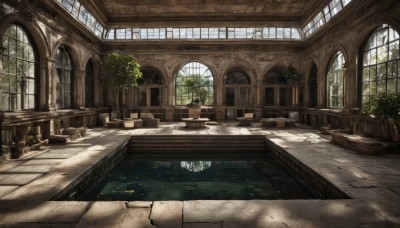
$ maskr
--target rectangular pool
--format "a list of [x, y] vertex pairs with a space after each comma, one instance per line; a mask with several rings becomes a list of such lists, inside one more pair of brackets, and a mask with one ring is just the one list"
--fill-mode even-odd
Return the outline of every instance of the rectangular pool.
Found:
[[319, 198], [317, 193], [307, 187], [291, 175], [271, 157], [265, 156], [254, 158], [237, 157], [233, 158], [214, 158], [210, 160], [202, 158], [161, 158], [137, 159], [132, 155], [128, 155], [119, 163], [99, 182], [78, 198], [80, 200], [98, 201], [105, 200], [146, 201], [181, 200], [229, 200], [274, 199], [310, 199]]

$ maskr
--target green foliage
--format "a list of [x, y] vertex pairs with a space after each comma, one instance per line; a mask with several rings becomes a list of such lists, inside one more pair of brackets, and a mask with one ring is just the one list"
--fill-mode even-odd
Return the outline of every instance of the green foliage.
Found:
[[137, 79], [141, 78], [142, 74], [140, 71], [140, 65], [135, 59], [133, 55], [124, 55], [113, 53], [108, 56], [104, 65], [104, 74], [100, 77], [100, 81], [103, 86], [111, 86], [115, 87], [119, 91], [132, 87], [137, 86]]
[[394, 120], [396, 123], [400, 123], [400, 94], [381, 94], [375, 97], [371, 97], [370, 100], [363, 105], [363, 111], [368, 114], [375, 116], [377, 119], [382, 120], [386, 120], [390, 118]]
[[299, 73], [296, 68], [295, 68], [291, 65], [289, 65], [287, 69], [284, 73], [284, 77], [285, 77], [287, 83], [291, 84], [295, 84], [299, 82], [302, 76], [303, 75]]
[[122, 91], [131, 87], [137, 86], [137, 79], [141, 78], [142, 74], [140, 71], [140, 65], [135, 59], [133, 55], [123, 55], [115, 53], [111, 53], [108, 57], [105, 62], [104, 67], [104, 74], [100, 76], [100, 83], [105, 87], [109, 86], [113, 87], [117, 90], [116, 101], [116, 108], [119, 109], [119, 93]]
[[183, 84], [188, 87], [189, 91], [189, 93], [191, 96], [191, 102], [186, 106], [197, 106], [205, 103], [208, 92], [204, 87], [205, 84], [206, 86], [208, 82], [198, 75], [194, 75], [196, 76], [184, 78]]

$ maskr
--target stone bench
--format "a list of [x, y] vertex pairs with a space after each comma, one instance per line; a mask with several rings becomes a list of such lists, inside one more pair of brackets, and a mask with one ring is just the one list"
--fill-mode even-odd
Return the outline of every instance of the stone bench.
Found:
[[251, 124], [253, 120], [253, 113], [245, 113], [244, 117], [239, 117], [237, 118], [239, 122], [238, 126], [251, 126]]
[[348, 134], [340, 132], [333, 131], [329, 131], [332, 137], [331, 142], [338, 145], [351, 149], [363, 154], [380, 154], [384, 153], [388, 150], [387, 149], [384, 143], [372, 138], [368, 138], [360, 135], [354, 134]]
[[263, 118], [261, 119], [262, 127], [281, 127], [279, 128], [288, 127], [294, 127], [295, 125], [295, 121], [294, 119], [286, 118]]
[[59, 143], [66, 144], [71, 141], [71, 136], [69, 135], [49, 135], [48, 137], [49, 143], [53, 144], [54, 143]]
[[143, 127], [152, 127], [157, 128], [159, 127], [159, 123], [160, 119], [159, 118], [147, 119], [143, 118], [142, 121], [143, 121], [142, 124]]
[[109, 121], [107, 124], [107, 128], [120, 128], [122, 126], [123, 120], [111, 120], [113, 121]]
[[143, 121], [142, 124], [143, 127], [151, 127], [158, 128], [159, 126], [160, 119], [158, 118], [154, 118], [154, 115], [151, 113], [142, 113], [141, 112], [140, 117], [142, 120]]

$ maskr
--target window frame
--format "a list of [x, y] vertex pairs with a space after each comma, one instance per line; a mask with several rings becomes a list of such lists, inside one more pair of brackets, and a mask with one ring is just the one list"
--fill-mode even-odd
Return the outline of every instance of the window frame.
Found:
[[[38, 79], [38, 67], [39, 61], [37, 51], [28, 31], [22, 26], [16, 23], [13, 23], [7, 28], [3, 34], [3, 45], [5, 49], [2, 53], [2, 84], [1, 82], [2, 90], [2, 110], [6, 111], [27, 110], [33, 110], [37, 109], [38, 103], [38, 94], [39, 92], [37, 88]], [[7, 76], [9, 78], [8, 83], [8, 90], [4, 90]], [[23, 73], [21, 75], [18, 65], [27, 69], [22, 69]], [[17, 53], [20, 48], [25, 49], [22, 53]], [[7, 96], [8, 98], [7, 107], [5, 107], [5, 101]], [[15, 66], [14, 73], [10, 70], [13, 65]], [[15, 45], [15, 50], [9, 47], [13, 44]], [[15, 82], [15, 88], [11, 86], [12, 82]], [[18, 36], [22, 36], [20, 40]], [[13, 60], [15, 64], [11, 64]]]

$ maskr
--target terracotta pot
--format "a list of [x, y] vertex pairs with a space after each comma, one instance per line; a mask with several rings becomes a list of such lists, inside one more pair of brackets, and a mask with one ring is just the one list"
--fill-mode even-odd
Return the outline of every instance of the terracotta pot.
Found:
[[189, 117], [194, 119], [198, 119], [200, 116], [201, 111], [201, 107], [199, 106], [192, 106], [194, 107], [189, 107]]

